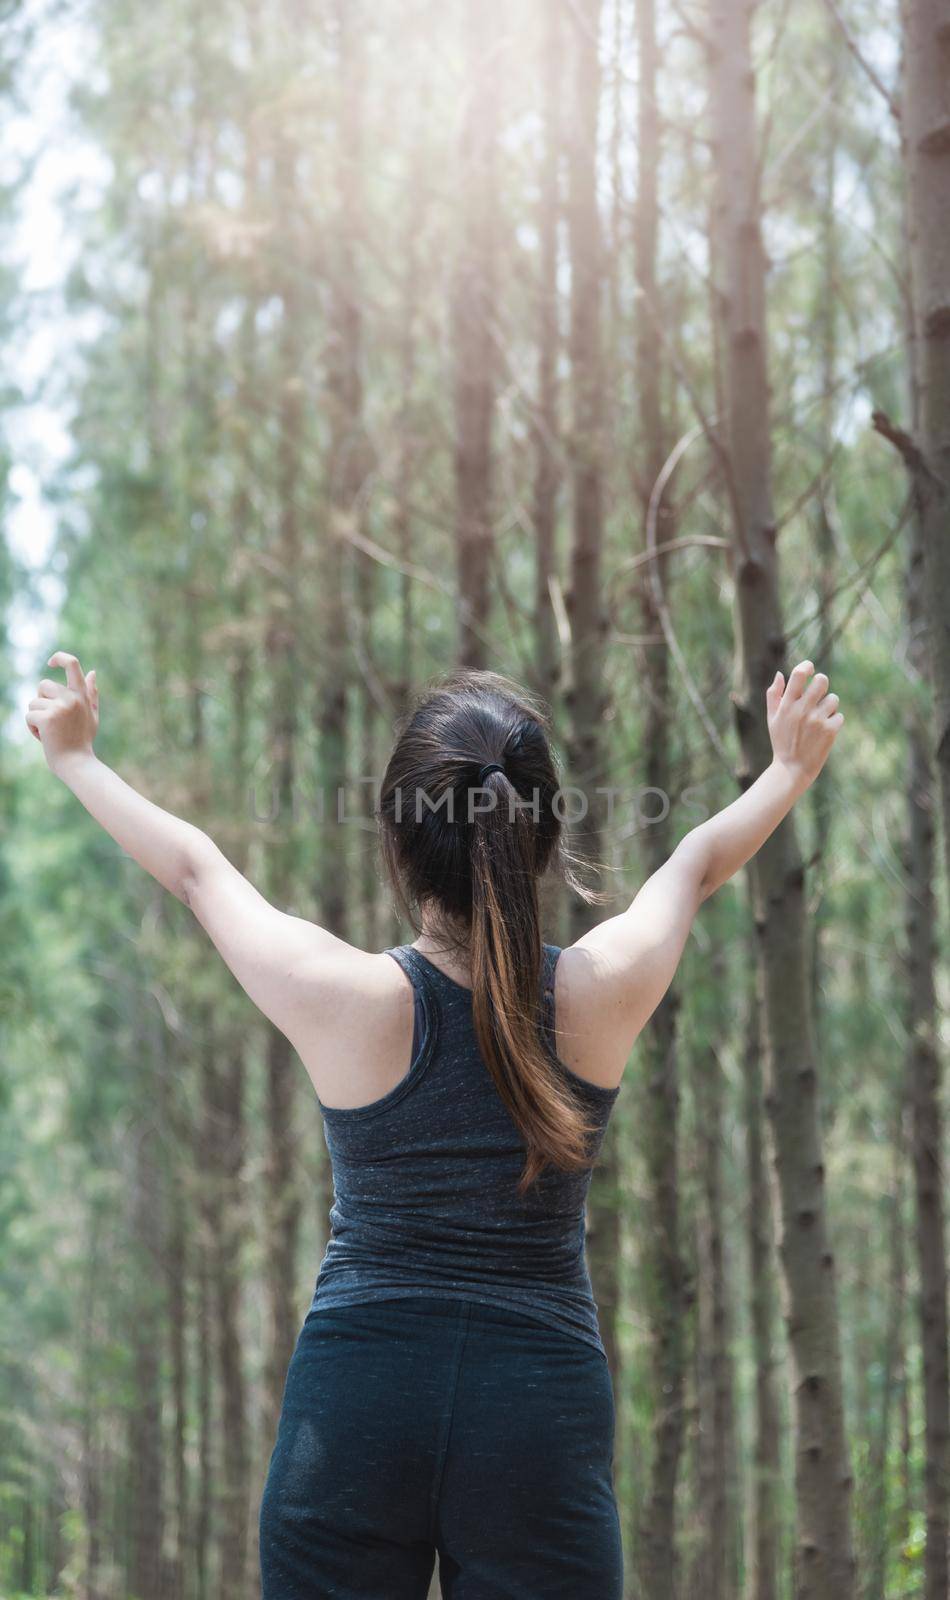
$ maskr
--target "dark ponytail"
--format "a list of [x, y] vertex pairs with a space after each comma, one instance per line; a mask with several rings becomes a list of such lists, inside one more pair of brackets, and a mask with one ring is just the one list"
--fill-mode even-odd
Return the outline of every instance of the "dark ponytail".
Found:
[[383, 856], [401, 911], [417, 929], [416, 911], [427, 905], [457, 944], [468, 948], [473, 994], [473, 1020], [481, 1053], [501, 1097], [525, 1141], [527, 1156], [518, 1191], [524, 1195], [549, 1164], [565, 1172], [582, 1171], [589, 1163], [590, 1123], [543, 1034], [541, 1007], [542, 941], [539, 904], [539, 881], [551, 867], [588, 901], [601, 898], [578, 880], [565, 847], [556, 802], [558, 780], [544, 708], [519, 687], [495, 673], [461, 670], [428, 689], [404, 721], [382, 782], [379, 811]]

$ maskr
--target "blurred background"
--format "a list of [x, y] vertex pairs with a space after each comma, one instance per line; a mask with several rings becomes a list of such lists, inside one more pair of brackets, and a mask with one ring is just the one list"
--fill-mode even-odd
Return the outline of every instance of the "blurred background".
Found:
[[287, 1369], [325, 1245], [332, 1188], [318, 1108], [301, 1063], [246, 999], [189, 913], [134, 866], [47, 771], [22, 715], [54, 647], [97, 669], [103, 711], [98, 753], [152, 799], [203, 827], [273, 901], [372, 949], [414, 937], [396, 921], [376, 861], [371, 802], [398, 716], [421, 684], [459, 661], [507, 672], [550, 702], [564, 774], [589, 800], [573, 831], [609, 900], [598, 909], [551, 890], [545, 934], [563, 944], [624, 905], [687, 829], [732, 798], [766, 760], [764, 685], [805, 657], [830, 674], [847, 720], [828, 767], [754, 868], [703, 907], [676, 983], [632, 1056], [590, 1199], [588, 1251], [617, 1397], [616, 1467], [630, 1596], [645, 1600], [947, 1600], [946, 1252], [940, 1103], [947, 981], [940, 779], [946, 780], [947, 640], [925, 622], [940, 615], [950, 384], [937, 382], [950, 310], [947, 25], [934, 1], [759, 0], [191, 0], [4, 0], [0, 41], [0, 510], [0, 693], [0, 1594], [106, 1600], [250, 1600], [257, 1592], [256, 1517]]

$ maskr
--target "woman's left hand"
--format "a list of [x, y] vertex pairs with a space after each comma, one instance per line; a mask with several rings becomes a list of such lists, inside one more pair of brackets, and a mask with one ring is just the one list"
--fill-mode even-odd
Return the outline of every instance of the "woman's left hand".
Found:
[[821, 771], [844, 720], [837, 693], [830, 693], [828, 675], [815, 671], [812, 661], [803, 661], [792, 670], [787, 685], [781, 672], [777, 672], [766, 694], [767, 723], [775, 762], [800, 779], [805, 786], [810, 785]]

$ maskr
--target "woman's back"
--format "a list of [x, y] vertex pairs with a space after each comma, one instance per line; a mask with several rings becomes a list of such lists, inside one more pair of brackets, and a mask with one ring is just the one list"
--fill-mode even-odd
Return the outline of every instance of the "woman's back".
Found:
[[[322, 1101], [335, 1182], [331, 1240], [290, 1366], [260, 1514], [263, 1600], [387, 1595], [388, 1600], [423, 1600], [437, 1551], [443, 1595], [529, 1594], [569, 1600], [619, 1600], [623, 1587], [622, 1539], [612, 1481], [614, 1399], [583, 1252], [583, 1210], [591, 1171], [633, 1042], [669, 987], [699, 904], [755, 854], [820, 770], [842, 721], [826, 678], [806, 662], [767, 690], [767, 713], [775, 760], [725, 811], [694, 828], [621, 913], [600, 923], [564, 952], [541, 944], [539, 882], [551, 870], [589, 902], [564, 846], [557, 770], [543, 709], [498, 675], [464, 669], [425, 693], [402, 726], [382, 784], [378, 813], [383, 851], [398, 904], [429, 939], [447, 933], [468, 958], [470, 989], [410, 947], [369, 956], [318, 926], [271, 906], [203, 833], [146, 801], [92, 755], [99, 693], [73, 656], [54, 654], [68, 685], [43, 680], [27, 717], [51, 764], [119, 843], [193, 911], [252, 1000], [296, 1048]], [[422, 1048], [409, 1060], [415, 988], [423, 1012]]]
[[582, 1106], [592, 1128], [587, 1169], [570, 1173], [549, 1167], [525, 1195], [519, 1191], [526, 1145], [481, 1056], [474, 1028], [471, 990], [450, 977], [408, 944], [387, 952], [409, 979], [423, 1023], [409, 1071], [385, 1093], [363, 1104], [341, 1107], [320, 1103], [335, 1182], [330, 1237], [314, 1293], [313, 1309], [420, 1294], [467, 1299], [519, 1310], [603, 1349], [584, 1251], [584, 1211], [590, 1176], [620, 1087], [604, 1087], [577, 1076], [555, 1057], [554, 976], [560, 949], [545, 944], [538, 1006], [553, 1066]]

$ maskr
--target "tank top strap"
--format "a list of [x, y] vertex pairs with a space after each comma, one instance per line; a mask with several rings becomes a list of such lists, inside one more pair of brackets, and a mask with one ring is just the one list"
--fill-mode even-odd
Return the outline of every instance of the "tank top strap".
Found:
[[429, 965], [411, 945], [406, 944], [387, 949], [386, 953], [396, 960], [407, 974], [415, 991], [428, 998], [435, 993], [435, 981], [439, 975], [437, 969]]
[[434, 977], [430, 973], [427, 964], [411, 946], [404, 945], [389, 948], [384, 952], [394, 959], [407, 975], [412, 986], [414, 995], [414, 1027], [412, 1057], [414, 1062], [431, 1040], [433, 1049], [437, 1038], [440, 1016], [440, 1010]]
[[556, 1055], [555, 996], [555, 972], [561, 949], [557, 946], [544, 944], [542, 950], [541, 985], [541, 1019], [544, 1036], [552, 1053]]

